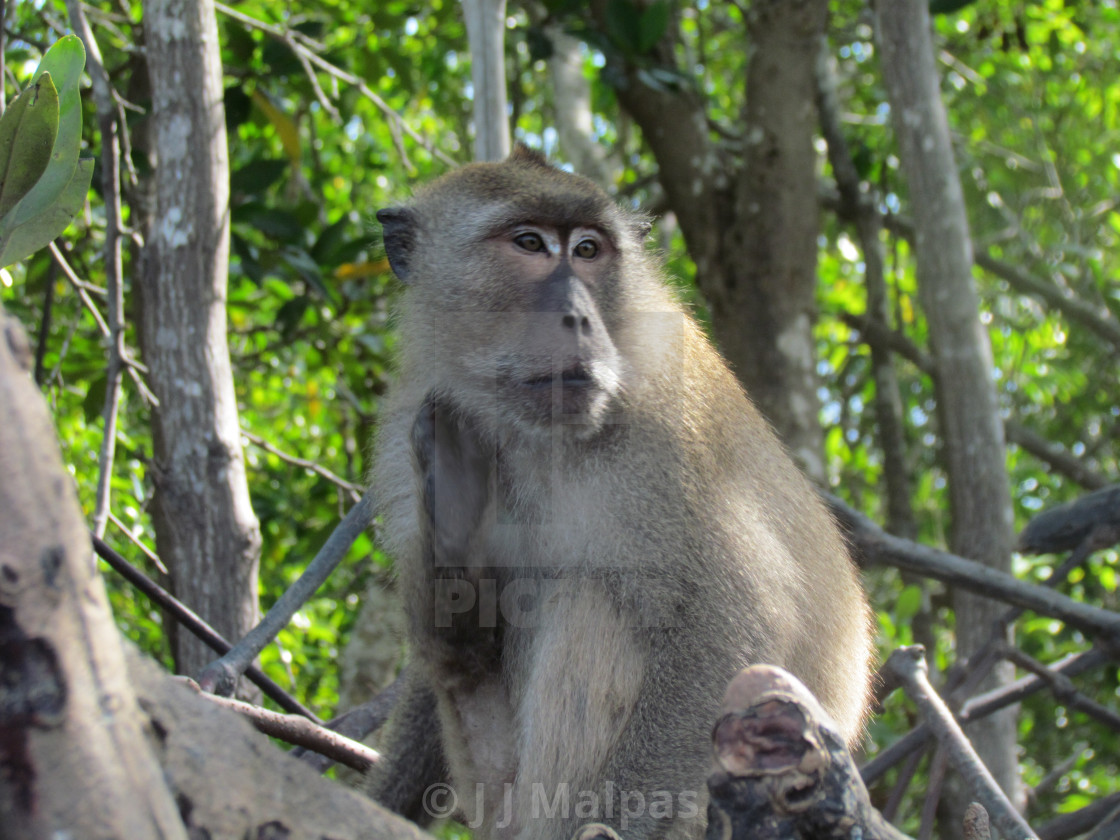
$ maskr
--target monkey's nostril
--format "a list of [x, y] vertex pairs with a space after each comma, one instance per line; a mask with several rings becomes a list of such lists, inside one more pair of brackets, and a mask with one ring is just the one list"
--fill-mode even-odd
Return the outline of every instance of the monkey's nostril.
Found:
[[[570, 329], [575, 329], [576, 325], [576, 317], [571, 314], [565, 314], [562, 319], [562, 323], [565, 328]], [[586, 323], [586, 318], [584, 320]]]

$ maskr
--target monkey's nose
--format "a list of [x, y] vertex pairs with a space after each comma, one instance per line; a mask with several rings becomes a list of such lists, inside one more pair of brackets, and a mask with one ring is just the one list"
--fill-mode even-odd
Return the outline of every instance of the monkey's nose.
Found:
[[580, 332], [587, 333], [590, 331], [590, 320], [585, 316], [578, 316], [573, 313], [565, 313], [562, 318], [562, 324], [565, 329], [576, 330], [578, 326]]

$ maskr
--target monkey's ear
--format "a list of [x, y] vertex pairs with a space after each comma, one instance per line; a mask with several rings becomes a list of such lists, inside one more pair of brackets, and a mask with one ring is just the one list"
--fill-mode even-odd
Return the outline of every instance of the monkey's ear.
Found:
[[407, 282], [410, 271], [410, 264], [415, 243], [416, 219], [413, 211], [402, 207], [380, 209], [375, 216], [383, 227], [383, 239], [388, 260], [393, 271], [402, 282]]
[[532, 165], [552, 170], [552, 166], [548, 161], [545, 155], [540, 151], [531, 148], [522, 142], [518, 141], [515, 145], [508, 159], [511, 162]]
[[647, 215], [641, 214], [632, 214], [629, 219], [630, 227], [640, 242], [644, 242], [652, 230], [653, 224], [653, 219]]

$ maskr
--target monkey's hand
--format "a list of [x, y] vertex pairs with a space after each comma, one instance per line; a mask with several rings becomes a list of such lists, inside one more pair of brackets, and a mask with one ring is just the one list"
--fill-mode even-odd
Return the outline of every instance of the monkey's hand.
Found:
[[494, 570], [487, 565], [486, 537], [493, 515], [491, 510], [495, 484], [495, 452], [468, 418], [430, 395], [417, 413], [411, 432], [413, 459], [419, 486], [421, 570], [417, 582], [422, 588], [413, 602], [414, 629], [424, 641], [416, 646], [417, 655], [431, 663], [445, 684], [458, 684], [458, 676], [470, 682], [480, 674], [491, 673], [501, 654], [501, 630], [492, 595], [496, 583]]
[[421, 407], [412, 427], [411, 440], [414, 464], [420, 484], [422, 526], [425, 530], [426, 558], [436, 570], [464, 569], [479, 563], [472, 563], [472, 547], [485, 525], [492, 498], [495, 478], [495, 449], [483, 441], [472, 421], [430, 394]]

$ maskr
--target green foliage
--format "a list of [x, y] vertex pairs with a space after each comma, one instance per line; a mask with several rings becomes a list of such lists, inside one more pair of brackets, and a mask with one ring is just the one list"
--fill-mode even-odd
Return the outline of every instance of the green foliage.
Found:
[[93, 174], [93, 161], [78, 158], [82, 127], [78, 82], [85, 63], [85, 51], [80, 39], [71, 35], [56, 42], [44, 55], [29, 87], [17, 96], [0, 120], [0, 266], [10, 265], [44, 247], [66, 229], [84, 204]]
[[[310, 0], [298, 6], [246, 0], [235, 11], [298, 35], [321, 56], [366, 83], [385, 109], [351, 85], [319, 72], [315, 86], [289, 44], [220, 15], [231, 175], [230, 344], [243, 427], [277, 447], [360, 484], [395, 341], [389, 312], [393, 285], [372, 215], [447, 168], [435, 150], [459, 162], [470, 158], [469, 56], [458, 4], [449, 1], [360, 3]], [[1073, 4], [1051, 0], [1026, 5], [948, 0], [933, 7], [949, 116], [977, 250], [1043, 279], [1112, 321], [1120, 317], [1120, 156], [1120, 79], [1114, 70], [1120, 15], [1113, 3]], [[591, 86], [592, 138], [615, 156], [619, 198], [635, 207], [662, 208], [655, 163], [614, 97], [620, 78], [607, 72], [608, 58], [630, 58], [645, 85], [687, 86], [705, 101], [712, 136], [731, 159], [740, 153], [748, 48], [740, 4], [611, 1], [604, 33], [588, 24], [582, 3], [547, 0], [538, 11], [511, 6], [507, 56], [514, 135], [564, 160], [555, 128], [559, 119], [544, 61], [552, 50], [544, 24], [555, 22], [586, 40], [582, 69]], [[1118, 475], [1120, 352], [1068, 313], [978, 269], [984, 320], [991, 338], [1002, 415], [1056, 444], [1111, 481]], [[835, 491], [881, 522], [885, 517], [884, 465], [869, 347], [844, 317], [865, 311], [862, 246], [850, 224], [825, 210], [821, 221], [817, 339], [828, 474]], [[53, 184], [52, 208], [72, 208], [81, 163], [63, 180], [53, 160], [101, 145], [67, 47], [30, 74], [52, 20], [66, 19], [61, 1], [10, 8], [8, 66], [38, 84], [44, 103], [57, 84], [57, 116], [28, 94], [12, 103], [0, 124], [0, 230], [34, 202], [39, 182]], [[33, 253], [13, 271], [4, 306], [39, 335], [40, 376], [82, 504], [92, 508], [105, 376], [104, 351], [96, 321], [45, 253]], [[247, 443], [250, 490], [264, 539], [260, 582], [263, 607], [271, 604], [314, 554], [349, 503], [347, 495], [313, 472]], [[830, 33], [847, 138], [859, 172], [890, 214], [906, 216], [908, 196], [900, 175], [877, 54], [864, 3], [833, 3]], [[389, 563], [366, 539], [261, 660], [269, 674], [322, 714], [330, 714], [337, 686], [338, 662], [366, 584]], [[1020, 722], [1025, 780], [1032, 785], [1067, 758], [1068, 769], [1033, 801], [1034, 814], [1049, 816], [1118, 789], [1120, 739], [1044, 692], [1024, 702]], [[949, 525], [946, 479], [938, 458], [940, 433], [932, 381], [917, 364], [895, 355], [911, 500], [920, 541], [943, 546]], [[885, 571], [867, 575], [883, 652], [912, 641], [927, 643], [935, 677], [954, 664], [952, 617], [943, 587]], [[152, 448], [144, 400], [126, 377], [112, 508], [130, 534], [151, 547]], [[140, 3], [96, 3], [95, 34], [118, 91], [140, 108], [148, 107], [138, 61]], [[892, 330], [920, 350], [929, 352], [911, 252], [903, 236], [883, 232]], [[1077, 496], [1084, 488], [1035, 455], [1013, 444], [1007, 453], [1019, 526], [1042, 508]], [[150, 652], [166, 657], [161, 615], [110, 575], [112, 605], [123, 629]], [[1015, 628], [1021, 648], [1044, 663], [1088, 645], [1077, 633], [1051, 619], [1028, 615]], [[1120, 609], [1116, 552], [1097, 553], [1062, 591], [1092, 603]], [[83, 237], [75, 237], [67, 256], [80, 277], [101, 286], [104, 218], [95, 189]], [[671, 217], [654, 231], [682, 294], [703, 315], [693, 265]], [[869, 752], [891, 744], [912, 723], [913, 707], [895, 695], [870, 724]], [[1118, 689], [1115, 669], [1078, 677], [1077, 688], [1114, 706]], [[1016, 573], [1037, 583], [1061, 558], [1018, 558]], [[159, 570], [116, 529], [108, 539], [149, 573]], [[676, 38], [676, 66], [657, 64], [665, 38]], [[136, 143], [132, 162], [143, 179], [146, 163]], [[419, 144], [401, 130], [398, 119], [425, 139]], [[144, 120], [130, 110], [130, 130], [139, 132]], [[921, 802], [910, 800], [900, 813], [917, 815]], [[873, 792], [882, 801], [889, 794], [889, 778]], [[126, 253], [126, 278], [137, 270]]]

